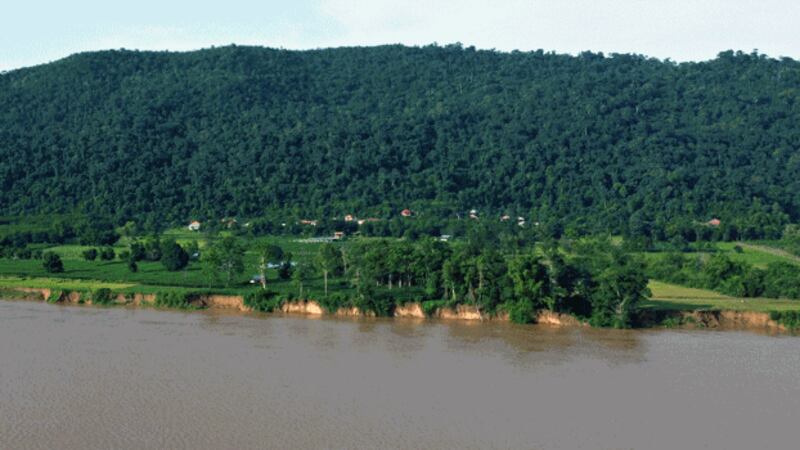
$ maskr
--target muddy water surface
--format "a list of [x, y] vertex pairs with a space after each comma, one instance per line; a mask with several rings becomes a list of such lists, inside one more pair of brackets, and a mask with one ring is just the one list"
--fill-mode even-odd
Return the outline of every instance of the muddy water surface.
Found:
[[184, 448], [199, 449], [237, 448], [566, 449], [624, 448], [647, 449], [703, 448], [740, 449], [796, 448], [800, 410], [800, 338], [763, 336], [744, 332], [682, 331], [617, 331], [402, 320], [342, 320], [293, 317], [252, 317], [212, 312], [174, 312], [140, 309], [75, 307], [16, 301], [0, 301], [0, 449]]

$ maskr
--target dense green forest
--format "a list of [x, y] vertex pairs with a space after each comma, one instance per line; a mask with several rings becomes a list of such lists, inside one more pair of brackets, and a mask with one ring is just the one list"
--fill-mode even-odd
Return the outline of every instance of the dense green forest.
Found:
[[680, 64], [632, 55], [582, 54], [576, 57], [539, 51], [503, 53], [451, 45], [418, 48], [395, 46], [294, 51], [235, 46], [185, 53], [112, 51], [78, 54], [50, 64], [3, 73], [0, 83], [0, 214], [92, 212], [120, 225], [129, 220], [148, 225], [232, 216], [257, 218], [277, 211], [288, 217], [328, 218], [350, 213], [365, 217], [395, 218], [401, 209], [410, 208], [421, 216], [447, 218], [476, 207], [484, 217], [508, 214], [560, 228], [661, 238], [682, 233], [677, 228], [720, 218], [731, 238], [778, 238], [787, 223], [800, 221], [800, 62], [760, 55], [724, 52], [710, 62]]

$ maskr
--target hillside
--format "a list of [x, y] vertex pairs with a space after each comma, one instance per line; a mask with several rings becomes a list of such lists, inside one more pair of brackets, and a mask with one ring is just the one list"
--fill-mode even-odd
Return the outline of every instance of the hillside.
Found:
[[761, 55], [725, 52], [710, 62], [677, 64], [638, 56], [585, 54], [577, 57], [540, 52], [520, 53], [482, 51], [456, 46], [415, 48], [396, 46], [296, 51], [234, 46], [184, 53], [113, 51], [80, 54], [49, 64], [0, 74], [0, 214], [67, 212], [81, 209], [110, 215], [117, 220], [146, 217], [163, 221], [183, 221], [189, 217], [258, 216], [268, 211], [329, 215], [351, 212], [388, 216], [405, 207], [441, 215], [472, 208], [494, 214], [507, 213], [601, 230], [624, 231], [643, 222], [741, 217], [756, 211], [785, 220], [800, 220], [800, 63], [791, 59], [775, 60]]

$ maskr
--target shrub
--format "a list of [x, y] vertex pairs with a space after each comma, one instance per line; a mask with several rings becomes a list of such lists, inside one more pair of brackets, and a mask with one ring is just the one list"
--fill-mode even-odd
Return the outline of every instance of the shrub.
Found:
[[256, 311], [265, 312], [272, 312], [277, 309], [279, 309], [283, 302], [280, 298], [278, 298], [276, 293], [274, 292], [262, 290], [248, 293], [244, 298], [244, 304]]
[[159, 307], [176, 308], [187, 308], [192, 307], [190, 302], [191, 294], [184, 292], [166, 291], [168, 292], [160, 292], [156, 294], [154, 305]]
[[352, 302], [345, 294], [341, 293], [336, 293], [320, 298], [319, 303], [328, 313], [334, 313], [340, 308], [345, 307], [349, 307], [354, 306]]
[[164, 267], [169, 271], [177, 271], [186, 267], [189, 261], [189, 255], [181, 246], [174, 241], [164, 241], [161, 245], [160, 253], [161, 257], [160, 259]]
[[22, 247], [24, 248], [17, 249], [14, 256], [19, 259], [25, 259], [23, 260], [31, 259], [32, 255], [32, 251], [28, 248], [26, 247]]
[[533, 322], [535, 309], [533, 305], [530, 301], [522, 300], [506, 303], [505, 309], [509, 314], [509, 318], [511, 322], [519, 324], [527, 324]]
[[48, 296], [47, 302], [53, 304], [57, 303], [61, 300], [65, 293], [61, 290], [52, 290], [50, 296], [49, 298]]
[[770, 318], [775, 321], [789, 329], [794, 331], [800, 329], [800, 311], [772, 311], [770, 314]]
[[421, 302], [422, 309], [425, 315], [429, 317], [434, 315], [438, 309], [445, 307], [449, 302], [445, 300], [429, 300]]
[[59, 255], [53, 252], [45, 252], [43, 255], [43, 266], [47, 272], [52, 273], [59, 273], [64, 272], [64, 268], [63, 263]]
[[93, 261], [97, 258], [98, 254], [98, 252], [95, 248], [91, 248], [84, 251], [82, 253], [83, 258], [88, 261]]
[[111, 261], [115, 259], [115, 252], [113, 248], [111, 247], [104, 247], [100, 252], [100, 259], [104, 261]]
[[114, 297], [110, 289], [106, 288], [101, 288], [91, 292], [91, 298], [92, 304], [102, 305], [106, 305], [110, 304], [114, 301]]
[[377, 316], [391, 316], [395, 306], [395, 301], [393, 297], [386, 293], [372, 293], [369, 295], [358, 295], [352, 305], [356, 307], [363, 313], [372, 312]]

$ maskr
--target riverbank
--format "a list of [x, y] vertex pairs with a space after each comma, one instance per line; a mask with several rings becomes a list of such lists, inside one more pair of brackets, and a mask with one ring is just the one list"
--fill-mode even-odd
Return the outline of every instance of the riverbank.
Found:
[[[127, 292], [115, 292], [108, 290], [101, 299], [92, 299], [93, 293], [88, 291], [57, 289], [34, 287], [13, 287], [0, 290], [0, 297], [73, 305], [85, 305], [172, 308], [178, 306], [182, 309], [223, 309], [245, 314], [256, 312], [243, 295], [205, 293], [183, 294], [178, 302], [164, 297], [171, 297], [171, 293]], [[672, 328], [693, 329], [748, 330], [772, 333], [784, 333], [793, 331], [794, 327], [787, 326], [777, 312], [748, 310], [718, 309], [696, 309], [692, 303], [685, 303], [686, 309], [676, 308], [676, 304], [661, 300], [653, 300], [640, 313], [639, 326], [643, 328]], [[427, 307], [421, 302], [406, 302], [395, 307], [388, 315], [393, 318], [424, 320], [451, 320], [481, 322], [506, 322], [510, 320], [508, 313], [500, 312], [489, 314], [479, 312], [475, 307], [467, 305]], [[374, 312], [361, 310], [353, 306], [328, 310], [320, 302], [313, 300], [278, 301], [270, 313], [308, 316], [359, 317], [375, 317]], [[532, 319], [534, 323], [559, 327], [589, 327], [586, 322], [571, 315], [544, 310], [539, 310]], [[656, 302], [664, 302], [658, 307], [652, 307]]]

